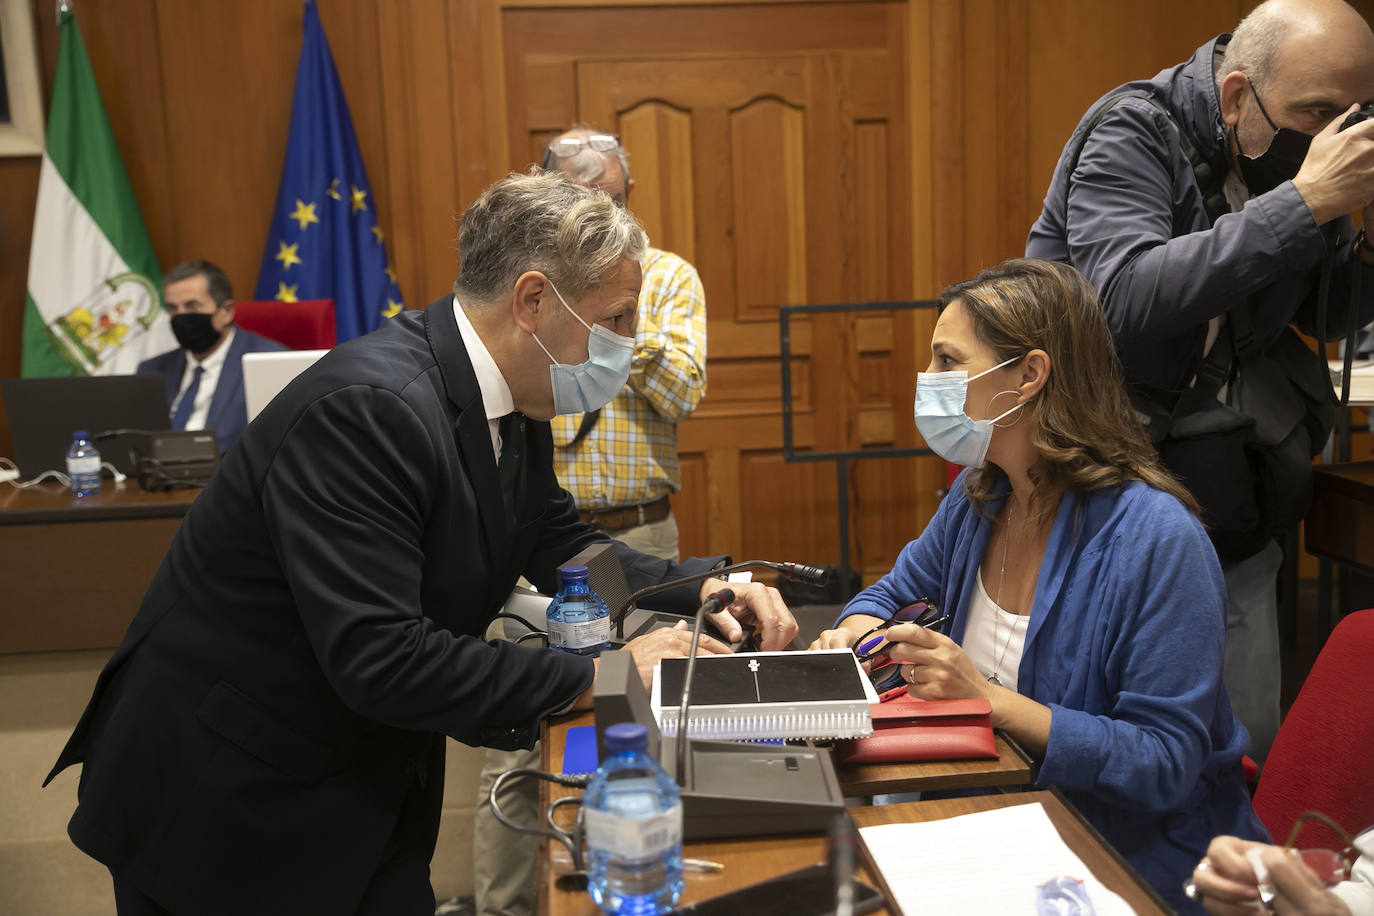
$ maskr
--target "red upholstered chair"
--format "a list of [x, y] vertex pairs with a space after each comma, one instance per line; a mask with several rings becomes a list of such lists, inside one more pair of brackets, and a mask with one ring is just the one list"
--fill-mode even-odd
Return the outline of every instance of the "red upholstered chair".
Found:
[[331, 298], [293, 302], [269, 301], [235, 301], [235, 323], [244, 329], [279, 342], [292, 349], [300, 350], [332, 348], [336, 342], [336, 332], [334, 302]]
[[[1310, 809], [1328, 815], [1352, 835], [1374, 823], [1374, 780], [1370, 776], [1374, 761], [1374, 645], [1374, 608], [1349, 614], [1336, 626], [1319, 654], [1294, 703], [1283, 722], [1260, 775], [1253, 801], [1255, 809], [1276, 843], [1284, 843], [1298, 816]], [[1297, 841], [1298, 846], [1341, 849], [1343, 843], [1321, 824], [1308, 821]]]

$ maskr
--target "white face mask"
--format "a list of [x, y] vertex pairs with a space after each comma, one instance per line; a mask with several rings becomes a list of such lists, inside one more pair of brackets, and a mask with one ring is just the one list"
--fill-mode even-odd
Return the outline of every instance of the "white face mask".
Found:
[[549, 285], [561, 303], [589, 332], [587, 361], [578, 365], [559, 364], [535, 334], [530, 334], [552, 363], [550, 369], [555, 413], [572, 414], [599, 409], [611, 401], [628, 381], [635, 339], [618, 335], [599, 325], [589, 325], [567, 304], [550, 279]]
[[[965, 370], [918, 374], [914, 408], [915, 424], [929, 448], [939, 456], [952, 463], [978, 469], [983, 465], [995, 424], [1024, 405], [1017, 404], [993, 419], [972, 420], [964, 411], [969, 382], [1016, 361], [1022, 357], [1013, 357], [970, 378]], [[1018, 393], [1014, 391], [1002, 391], [998, 395]]]

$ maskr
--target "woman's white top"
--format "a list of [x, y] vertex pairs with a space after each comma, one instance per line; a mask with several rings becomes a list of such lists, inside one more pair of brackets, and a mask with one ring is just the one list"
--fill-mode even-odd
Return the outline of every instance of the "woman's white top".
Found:
[[999, 684], [1015, 691], [1017, 687], [1019, 664], [1024, 646], [1029, 617], [1006, 611], [994, 602], [985, 589], [980, 570], [977, 576], [976, 591], [970, 604], [962, 648], [978, 670], [990, 680], [995, 674]]

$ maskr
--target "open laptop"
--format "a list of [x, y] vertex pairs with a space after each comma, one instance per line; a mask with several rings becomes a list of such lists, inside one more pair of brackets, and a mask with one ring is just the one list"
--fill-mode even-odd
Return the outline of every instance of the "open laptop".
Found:
[[[0, 382], [7, 410], [17, 465], [23, 478], [33, 478], [47, 469], [65, 471], [65, 455], [71, 444], [73, 431], [86, 430], [96, 437], [105, 431], [118, 429], [165, 430], [170, 428], [165, 377], [161, 374], [103, 375], [64, 378], [10, 378]], [[122, 455], [112, 454], [103, 456], [126, 474], [135, 473]]]
[[281, 390], [298, 375], [330, 350], [324, 349], [245, 353], [242, 357], [242, 367], [247, 418], [251, 422]]

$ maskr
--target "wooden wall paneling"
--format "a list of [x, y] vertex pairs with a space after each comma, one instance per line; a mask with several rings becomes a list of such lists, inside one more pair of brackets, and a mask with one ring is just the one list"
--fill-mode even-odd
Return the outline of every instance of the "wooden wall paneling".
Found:
[[[22, 326], [27, 284], [28, 259], [41, 158], [32, 156], [0, 157], [0, 378], [19, 376], [22, 347]], [[0, 397], [0, 455], [10, 457], [14, 455], [7, 413]]]
[[738, 554], [743, 544], [746, 554], [749, 546], [744, 542], [746, 506], [743, 499], [744, 492], [741, 486], [741, 451], [738, 447], [720, 446], [705, 451], [706, 481], [706, 522], [705, 526], [706, 554]]
[[406, 281], [403, 291], [413, 305], [420, 306], [449, 292], [458, 272], [456, 244], [460, 203], [458, 199], [458, 158], [462, 155], [456, 125], [450, 118], [434, 115], [453, 111], [454, 100], [448, 60], [450, 55], [446, 0], [401, 0], [378, 8], [376, 25], [382, 46], [394, 51], [382, 56], [381, 93], [386, 136], [400, 142], [387, 142], [387, 191], [394, 214], [392, 251], [398, 274]]
[[[296, 7], [287, 14], [275, 0], [246, 0], [242, 3], [185, 4], [163, 0], [157, 6], [157, 52], [162, 59], [169, 152], [165, 191], [178, 213], [173, 249], [159, 254], [165, 265], [193, 258], [209, 258], [224, 268], [234, 283], [236, 295], [249, 296], [256, 281], [281, 171], [289, 127], [295, 73], [301, 39], [302, 12]], [[118, 67], [101, 85], [118, 80]], [[125, 157], [142, 154], [124, 149]]]
[[680, 454], [681, 491], [671, 496], [671, 507], [679, 526], [679, 549], [680, 557], [707, 555], [707, 508], [706, 461], [702, 454], [685, 454]]
[[734, 211], [747, 217], [736, 224], [734, 238], [738, 268], [735, 274], [735, 320], [766, 320], [776, 315], [779, 304], [807, 302], [808, 240], [805, 121], [804, 109], [773, 98], [761, 98], [729, 112]]
[[833, 562], [838, 553], [835, 498], [836, 490], [834, 465], [826, 463], [786, 463], [778, 451], [744, 453], [739, 463], [747, 526], [734, 548], [736, 555], [820, 565]]
[[1027, 211], [1032, 222], [1038, 216], [1055, 164], [1075, 125], [1093, 101], [1126, 81], [1147, 78], [1190, 57], [1199, 45], [1220, 33], [1230, 31], [1255, 3], [1233, 0], [1200, 3], [1187, 0], [1123, 0], [1107, 4], [1086, 0], [1037, 0], [1028, 19], [1026, 94], [1033, 108], [1027, 115]]
[[456, 190], [455, 208], [459, 216], [488, 184], [516, 167], [511, 160], [515, 148], [508, 147], [507, 137], [507, 101], [501, 3], [497, 0], [448, 0], [450, 82], [453, 88], [451, 118], [455, 126]]
[[[737, 349], [749, 342], [756, 344], [748, 355], [776, 354], [778, 345], [776, 329], [770, 339], [765, 325], [747, 326], [736, 324], [735, 277], [737, 269], [733, 239], [738, 215], [734, 208], [733, 163], [718, 151], [729, 150], [730, 130], [728, 112], [723, 108], [705, 108], [692, 111], [691, 155], [694, 178], [694, 213], [701, 215], [694, 230], [695, 265], [702, 279], [707, 301], [708, 321], [708, 357], [746, 355]], [[708, 361], [708, 400], [712, 394]], [[709, 401], [703, 403], [709, 410]]]
[[630, 160], [632, 176], [635, 182], [631, 206], [648, 233], [652, 245], [674, 252], [695, 265], [695, 184], [693, 177], [692, 117], [689, 112], [663, 102], [651, 101], [640, 104], [619, 117], [619, 132], [624, 149], [635, 151]]

